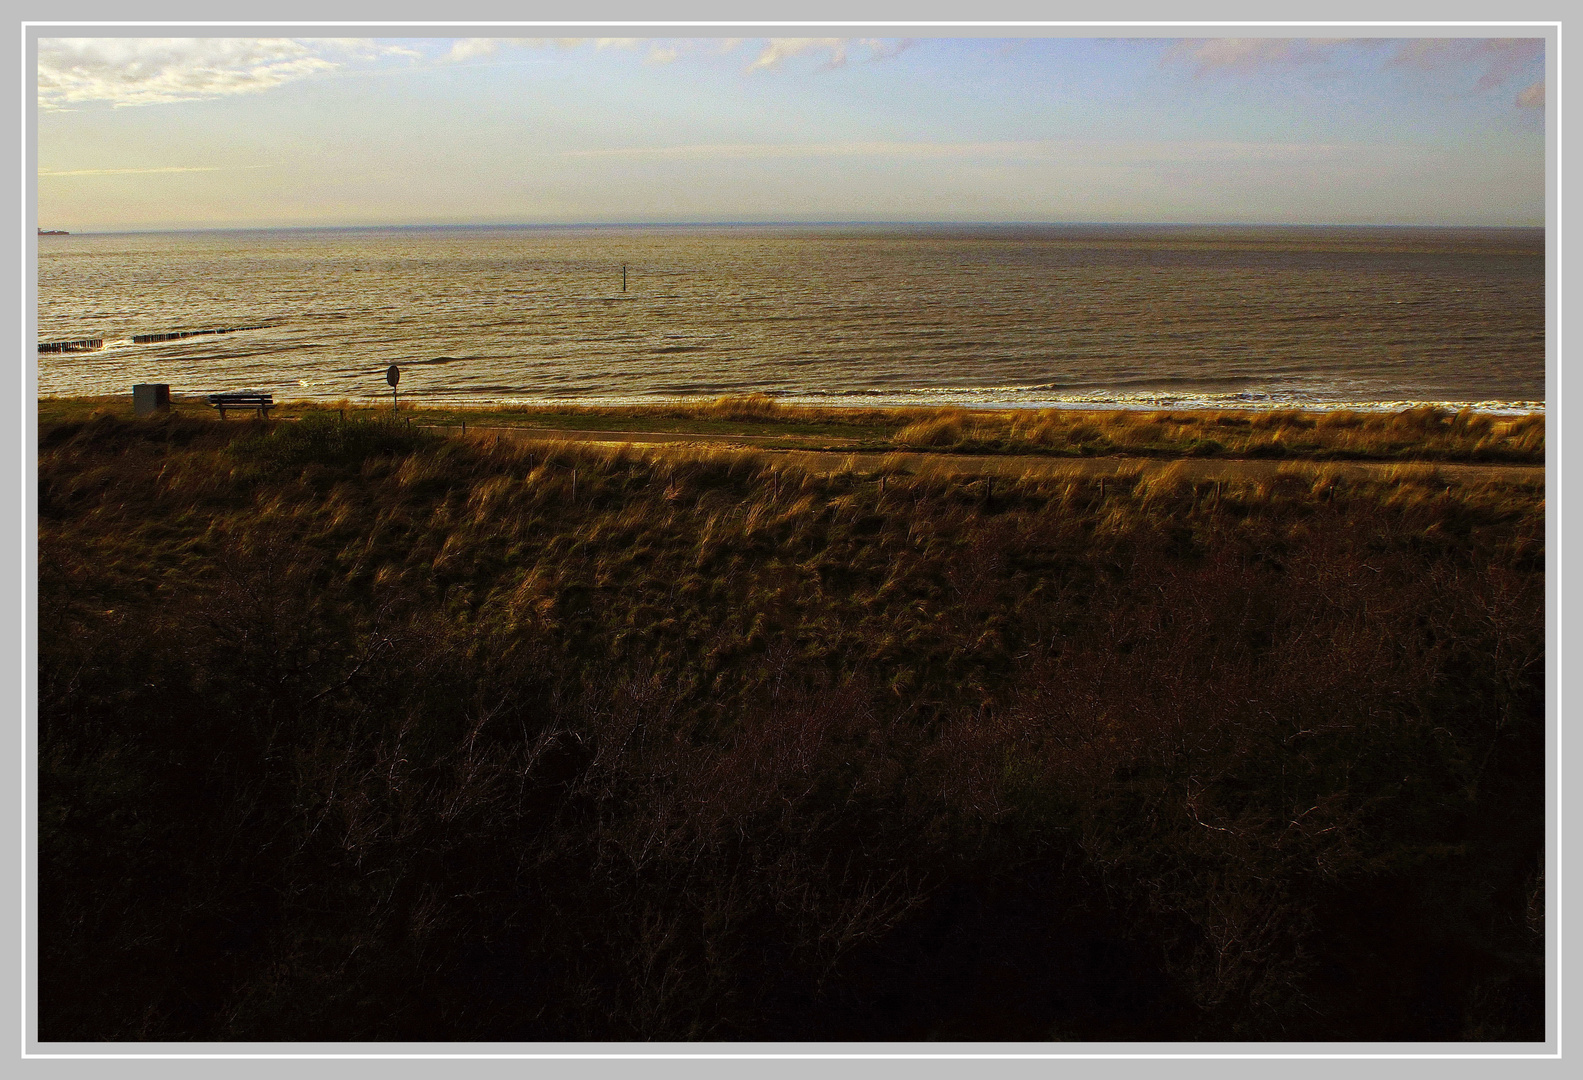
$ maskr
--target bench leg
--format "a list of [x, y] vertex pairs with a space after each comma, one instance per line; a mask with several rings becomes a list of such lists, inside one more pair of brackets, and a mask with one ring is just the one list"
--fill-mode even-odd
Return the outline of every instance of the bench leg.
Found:
[[217, 406], [219, 410], [220, 417], [223, 421], [225, 418], [225, 406]]

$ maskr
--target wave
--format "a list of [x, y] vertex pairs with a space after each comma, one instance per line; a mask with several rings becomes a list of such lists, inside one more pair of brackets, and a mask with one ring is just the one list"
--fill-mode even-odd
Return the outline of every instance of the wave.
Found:
[[[544, 231], [368, 231], [124, 238], [102, 253], [40, 254], [39, 337], [41, 347], [102, 338], [93, 350], [38, 355], [40, 393], [117, 393], [142, 380], [186, 386], [223, 379], [275, 385], [277, 395], [353, 399], [389, 396], [381, 374], [392, 361], [410, 373], [401, 394], [446, 403], [502, 399], [648, 402], [758, 392], [825, 405], [956, 406], [974, 408], [1399, 408], [1417, 403], [1534, 412], [1545, 396], [1542, 246], [1522, 260], [1486, 257], [1506, 243], [1412, 239], [1425, 253], [1456, 253], [1455, 259], [1360, 256], [1331, 239], [1282, 234], [1281, 248], [1251, 260], [1218, 250], [1166, 264], [1152, 233], [1064, 232], [1061, 244], [1005, 242], [1023, 232], [872, 230], [866, 233], [661, 231], [631, 251], [626, 233], [565, 229]], [[1193, 232], [1192, 244], [1244, 245], [1241, 233]], [[642, 267], [633, 292], [619, 294], [621, 263]], [[126, 277], [127, 244], [146, 272]]]
[[[1427, 407], [1453, 412], [1465, 409], [1496, 415], [1516, 415], [1546, 412], [1546, 402], [1526, 400], [1367, 399], [1325, 398], [1297, 392], [1205, 394], [1091, 392], [1079, 394], [1012, 395], [1003, 388], [915, 390], [841, 390], [824, 393], [793, 393], [759, 390], [748, 384], [697, 392], [547, 396], [516, 393], [487, 400], [488, 404], [534, 406], [640, 406], [711, 401], [723, 394], [762, 393], [785, 405], [827, 408], [959, 408], [992, 410], [1055, 409], [1088, 410], [1272, 411], [1276, 410], [1394, 412]], [[483, 404], [480, 394], [508, 392], [511, 388], [479, 387], [473, 391], [434, 401], [438, 404]]]

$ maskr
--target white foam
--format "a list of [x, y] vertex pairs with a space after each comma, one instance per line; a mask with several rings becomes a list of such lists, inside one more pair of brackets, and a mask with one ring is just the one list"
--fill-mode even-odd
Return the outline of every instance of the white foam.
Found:
[[[1516, 415], [1545, 412], [1544, 401], [1390, 399], [1386, 400], [1334, 400], [1292, 395], [1148, 393], [1110, 393], [1102, 391], [1069, 395], [1042, 394], [1024, 397], [1005, 393], [1005, 388], [943, 389], [830, 395], [813, 394], [773, 396], [777, 404], [824, 408], [921, 408], [1117, 410], [1159, 411], [1163, 410], [1340, 411], [1388, 413], [1428, 407], [1453, 412], [1465, 409], [1493, 415]], [[449, 406], [606, 407], [693, 405], [718, 400], [719, 394], [684, 396], [608, 395], [570, 397], [447, 395], [424, 398], [424, 403]]]

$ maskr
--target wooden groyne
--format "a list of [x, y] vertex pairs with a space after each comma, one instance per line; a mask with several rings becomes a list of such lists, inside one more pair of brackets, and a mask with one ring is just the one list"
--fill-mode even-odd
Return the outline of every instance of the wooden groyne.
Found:
[[[133, 335], [131, 341], [135, 344], [145, 344], [177, 340], [199, 336], [226, 334], [265, 328], [262, 324], [201, 330], [177, 331]], [[104, 338], [87, 338], [67, 341], [40, 342], [37, 349], [41, 353], [69, 353], [95, 351], [104, 347]]]
[[103, 347], [103, 338], [89, 338], [66, 341], [44, 342], [38, 343], [38, 353], [69, 353], [95, 351]]
[[154, 343], [188, 338], [198, 336], [225, 334], [247, 330], [262, 329], [262, 325], [243, 326], [191, 331], [180, 331], [135, 335], [131, 338], [134, 344]]

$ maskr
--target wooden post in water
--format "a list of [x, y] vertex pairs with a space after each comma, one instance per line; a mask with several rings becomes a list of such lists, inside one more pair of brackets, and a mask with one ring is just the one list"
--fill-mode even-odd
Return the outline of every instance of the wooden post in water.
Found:
[[623, 293], [627, 291], [627, 268], [626, 264], [623, 264], [622, 269], [622, 289]]

